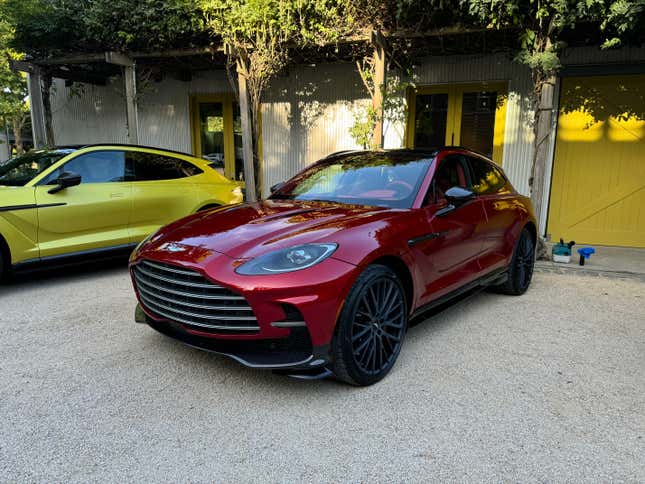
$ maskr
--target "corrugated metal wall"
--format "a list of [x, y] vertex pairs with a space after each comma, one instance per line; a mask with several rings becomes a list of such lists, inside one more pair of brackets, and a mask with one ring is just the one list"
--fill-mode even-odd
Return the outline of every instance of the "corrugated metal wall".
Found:
[[361, 105], [369, 102], [365, 89], [354, 65], [350, 64], [329, 64], [313, 67], [299, 66], [290, 70], [288, 76], [276, 78], [267, 93], [262, 109], [262, 134], [264, 175], [263, 186], [266, 194], [271, 185], [287, 179], [309, 164], [335, 151], [359, 148], [348, 132], [354, 122], [354, 115]]
[[[53, 125], [57, 144], [76, 144], [109, 142], [126, 143], [127, 137], [124, 90], [122, 78], [116, 77], [106, 86], [85, 85], [79, 90], [76, 86], [74, 89], [66, 88], [63, 81], [57, 80], [52, 95], [52, 105]], [[139, 134], [140, 144], [155, 146], [187, 152], [191, 152], [191, 142], [189, 100], [190, 94], [219, 93], [231, 92], [230, 85], [223, 70], [195, 73], [190, 83], [167, 78], [158, 83], [152, 82], [143, 86], [139, 85], [138, 100]]]
[[126, 143], [127, 138], [124, 91], [122, 82], [118, 78], [113, 80], [106, 86], [95, 86], [87, 84], [71, 89], [66, 87], [63, 80], [55, 80], [51, 95], [52, 120], [55, 142], [58, 145], [110, 142]]

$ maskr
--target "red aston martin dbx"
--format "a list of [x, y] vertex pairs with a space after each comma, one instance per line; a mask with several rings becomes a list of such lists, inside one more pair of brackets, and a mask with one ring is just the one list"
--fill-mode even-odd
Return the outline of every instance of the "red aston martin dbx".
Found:
[[130, 259], [130, 270], [138, 301], [136, 319], [165, 334], [194, 347], [230, 356], [243, 364], [310, 378], [332, 375], [354, 385], [369, 385], [383, 378], [394, 365], [402, 347], [410, 319], [466, 291], [489, 286], [507, 294], [522, 295], [531, 283], [536, 245], [536, 222], [529, 200], [515, 190], [499, 166], [479, 154], [460, 148], [444, 148], [425, 151], [412, 150], [347, 152], [329, 156], [275, 187], [267, 200], [212, 209], [172, 222], [141, 243]]

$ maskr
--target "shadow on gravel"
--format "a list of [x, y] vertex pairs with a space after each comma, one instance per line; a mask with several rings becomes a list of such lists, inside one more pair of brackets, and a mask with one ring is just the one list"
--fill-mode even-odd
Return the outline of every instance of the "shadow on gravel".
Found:
[[45, 266], [12, 273], [0, 284], [0, 295], [12, 293], [40, 285], [49, 285], [77, 281], [88, 280], [94, 277], [114, 275], [127, 271], [128, 261], [128, 255], [120, 255], [113, 257], [99, 260], [95, 259], [80, 260], [64, 266]]
[[[299, 380], [265, 370], [248, 368], [226, 356], [193, 348], [159, 333], [144, 325], [140, 326], [150, 332], [144, 336], [144, 346], [155, 353], [149, 357], [155, 358], [159, 357], [186, 365], [191, 368], [198, 367], [201, 373], [217, 385], [231, 386], [234, 390], [240, 385], [251, 385], [255, 390], [271, 394], [279, 388], [281, 395], [288, 393], [294, 398], [302, 397], [308, 399], [318, 396], [333, 395], [339, 392], [373, 391], [380, 385], [364, 388], [354, 387], [330, 378], [318, 380]], [[451, 309], [455, 309], [469, 300], [484, 297], [480, 288], [464, 294], [453, 300], [439, 306], [410, 321], [410, 330], [406, 338], [418, 339], [429, 338], [444, 325], [455, 323], [455, 318], [450, 316]]]

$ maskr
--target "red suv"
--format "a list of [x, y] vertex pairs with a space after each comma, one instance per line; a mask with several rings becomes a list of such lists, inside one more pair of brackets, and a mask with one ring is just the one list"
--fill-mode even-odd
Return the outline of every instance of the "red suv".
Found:
[[354, 385], [369, 385], [386, 376], [398, 358], [410, 319], [468, 290], [489, 285], [506, 294], [519, 295], [526, 291], [532, 278], [536, 238], [536, 222], [529, 200], [514, 189], [500, 167], [481, 155], [461, 148], [445, 148], [433, 151], [402, 150], [341, 153], [324, 158], [275, 188], [266, 201], [219, 208], [186, 217], [165, 227], [140, 244], [131, 257], [130, 270], [139, 302], [137, 320], [189, 345], [229, 356], [248, 366], [276, 370], [307, 379], [332, 375]]

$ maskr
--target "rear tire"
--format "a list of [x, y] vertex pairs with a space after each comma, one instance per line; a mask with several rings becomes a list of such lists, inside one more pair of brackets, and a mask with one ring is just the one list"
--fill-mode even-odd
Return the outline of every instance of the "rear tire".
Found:
[[535, 259], [535, 245], [532, 234], [525, 228], [521, 232], [514, 249], [512, 258], [508, 270], [508, 278], [506, 282], [500, 285], [495, 287], [496, 291], [508, 295], [520, 295], [525, 293], [531, 283]]
[[359, 277], [350, 290], [338, 320], [335, 335], [332, 344], [333, 372], [338, 379], [355, 386], [366, 386], [377, 382], [386, 376], [394, 365], [400, 352], [407, 329], [408, 313], [404, 288], [395, 273], [387, 267], [380, 265], [370, 265]]

